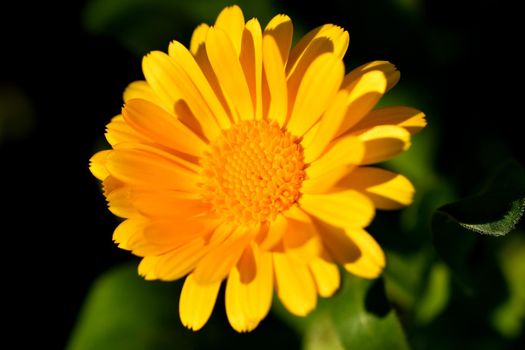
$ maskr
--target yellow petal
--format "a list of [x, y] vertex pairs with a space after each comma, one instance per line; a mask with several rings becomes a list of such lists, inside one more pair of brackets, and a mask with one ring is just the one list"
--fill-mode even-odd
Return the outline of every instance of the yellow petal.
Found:
[[367, 197], [354, 190], [349, 190], [345, 191], [326, 194], [304, 194], [299, 201], [300, 207], [310, 214], [332, 225], [339, 227], [365, 227], [370, 223], [375, 213], [373, 204]]
[[332, 54], [328, 53], [320, 56], [309, 66], [297, 90], [297, 94], [295, 98], [292, 111], [287, 125], [287, 129], [296, 136], [301, 136], [312, 127], [333, 100], [343, 79], [344, 69], [343, 63]]
[[[321, 120], [323, 117], [321, 117], [318, 122], [314, 123], [312, 127], [304, 134], [301, 140], [301, 144], [305, 150], [313, 141], [315, 136], [315, 135], [319, 129], [319, 125]], [[333, 104], [330, 104], [329, 108]]]
[[259, 244], [262, 250], [268, 251], [275, 247], [281, 241], [284, 234], [287, 228], [287, 219], [282, 215], [278, 215], [270, 224], [267, 233]]
[[99, 180], [103, 180], [111, 174], [106, 170], [105, 165], [106, 160], [107, 156], [111, 153], [111, 149], [98, 152], [90, 158], [89, 164], [89, 168], [92, 174]]
[[310, 163], [315, 160], [321, 155], [328, 145], [335, 137], [339, 130], [347, 111], [348, 91], [344, 90], [340, 90], [318, 123], [318, 127], [310, 142], [306, 142], [306, 136], [314, 130], [309, 131], [302, 142], [304, 149], [304, 157], [306, 163]]
[[291, 51], [286, 68], [287, 75], [292, 79], [292, 76], [302, 76], [306, 69], [315, 58], [324, 53], [330, 52], [334, 54], [337, 58], [342, 59], [348, 47], [349, 41], [349, 37], [348, 32], [341, 28], [332, 24], [327, 24], [312, 30], [304, 36], [300, 40]]
[[254, 118], [253, 105], [248, 86], [237, 54], [230, 39], [225, 32], [217, 28], [210, 28], [206, 40], [206, 50], [210, 63], [213, 68], [225, 97], [234, 108], [237, 116], [237, 120], [250, 120]]
[[391, 63], [387, 61], [374, 61], [362, 65], [358, 67], [348, 74], [344, 79], [343, 86], [347, 86], [364, 74], [371, 71], [381, 71], [385, 76], [387, 80], [387, 84], [386, 91], [390, 90], [390, 89], [396, 85], [400, 78], [400, 73], [395, 66]]
[[342, 187], [355, 189], [365, 194], [373, 201], [376, 208], [383, 209], [398, 209], [404, 206], [411, 204], [415, 190], [413, 186], [407, 178], [399, 174], [393, 173], [389, 171], [377, 168], [365, 167], [361, 167], [356, 169], [338, 183]]
[[311, 217], [300, 208], [296, 205], [292, 205], [288, 210], [284, 212], [283, 213], [286, 218], [291, 219], [298, 221], [300, 221], [306, 223], [311, 223], [312, 221]]
[[254, 277], [249, 283], [243, 283], [242, 279], [241, 267], [237, 267], [232, 269], [229, 275], [226, 287], [225, 298], [226, 311], [228, 319], [233, 328], [239, 332], [244, 332], [253, 330], [268, 313], [271, 305], [273, 290], [273, 275], [272, 258], [271, 253], [259, 252], [255, 245], [253, 245], [256, 271]]
[[362, 164], [371, 164], [381, 162], [392, 158], [402, 152], [407, 150], [410, 146], [410, 133], [401, 127], [389, 125], [381, 125], [366, 130], [357, 135], [364, 143], [365, 147], [365, 154], [362, 161]]
[[159, 259], [159, 257], [155, 256], [149, 256], [142, 258], [142, 259], [138, 266], [138, 274], [143, 277], [147, 280], [153, 280], [158, 279], [157, 274], [156, 276], [155, 270], [156, 264]]
[[[283, 245], [287, 255], [292, 258], [304, 263], [308, 263], [320, 255], [323, 249], [322, 247], [322, 243], [316, 229], [311, 220], [307, 219], [308, 221], [306, 222], [302, 220], [301, 221], [288, 218], [286, 231], [284, 232], [283, 239]], [[309, 216], [303, 215], [307, 218]]]
[[122, 110], [122, 114], [126, 122], [138, 132], [145, 135], [159, 143], [178, 151], [197, 156], [202, 156], [207, 147], [206, 143], [185, 126], [171, 114], [168, 113], [163, 109], [152, 103], [145, 100], [133, 99], [128, 101]]
[[338, 289], [340, 285], [340, 273], [337, 265], [324, 259], [320, 257], [318, 257], [309, 262], [309, 267], [316, 284], [318, 292], [321, 297], [331, 297]]
[[383, 72], [379, 71], [370, 71], [359, 76], [356, 80], [352, 81], [349, 85], [343, 88], [349, 92], [347, 102], [347, 110], [337, 133], [336, 136], [343, 134], [356, 124], [369, 113], [386, 91], [387, 81]]
[[166, 54], [159, 51], [154, 51], [143, 57], [143, 70], [147, 81], [154, 91], [177, 111], [177, 105], [181, 103], [185, 103], [199, 123], [205, 136], [209, 139], [213, 139], [220, 134], [220, 129], [212, 112], [197, 87], [181, 65]]
[[[330, 172], [325, 172], [315, 177], [312, 177], [308, 175], [301, 185], [301, 192], [307, 194], [317, 194], [326, 193], [333, 190], [335, 185], [356, 167], [352, 165], [343, 165], [331, 170]], [[307, 175], [310, 168], [306, 168], [306, 173]]]
[[229, 237], [212, 248], [200, 262], [196, 268], [194, 274], [197, 281], [204, 284], [220, 281], [227, 276], [231, 269], [236, 265], [244, 250], [251, 240], [255, 233], [253, 228], [243, 227], [238, 227]]
[[[163, 254], [156, 263], [155, 272], [159, 279], [167, 281], [171, 281], [176, 280], [191, 272], [198, 264], [208, 251], [205, 245], [205, 241], [201, 238], [197, 238], [173, 249]], [[161, 245], [165, 247], [170, 245]]]
[[344, 264], [345, 269], [355, 275], [364, 278], [377, 278], [381, 273], [385, 265], [385, 257], [381, 248], [370, 234], [364, 230], [347, 228], [345, 231], [347, 235], [354, 243], [358, 248], [360, 252], [359, 258], [354, 261]]
[[117, 244], [119, 248], [127, 250], [132, 250], [130, 243], [131, 237], [138, 235], [142, 235], [142, 232], [147, 222], [142, 219], [134, 218], [132, 219], [128, 219], [119, 224], [115, 230], [113, 234], [113, 241]]
[[125, 102], [126, 102], [132, 99], [140, 99], [149, 101], [162, 107], [169, 111], [171, 106], [163, 104], [162, 100], [157, 96], [153, 90], [146, 81], [135, 81], [129, 84], [126, 88], [123, 94], [123, 98]]
[[323, 242], [326, 247], [330, 257], [334, 259], [342, 265], [354, 262], [361, 257], [361, 252], [354, 242], [350, 239], [343, 228], [337, 227], [318, 220], [314, 221], [317, 226], [319, 234], [322, 238]]
[[282, 128], [286, 120], [288, 109], [288, 103], [286, 79], [284, 71], [284, 64], [281, 57], [280, 58], [279, 48], [273, 36], [265, 35], [263, 38], [263, 58], [264, 70], [270, 97], [269, 106], [267, 115], [268, 119], [276, 121]]
[[335, 170], [342, 166], [358, 164], [362, 162], [365, 152], [365, 147], [363, 141], [352, 135], [348, 135], [333, 142], [322, 156], [311, 164], [306, 170], [307, 176], [311, 178], [322, 176]]
[[379, 125], [394, 125], [405, 128], [410, 134], [414, 135], [427, 125], [424, 112], [408, 107], [398, 106], [396, 107], [386, 107], [377, 109], [371, 112], [356, 125], [355, 125], [354, 130], [361, 130], [370, 128]]
[[139, 133], [126, 123], [122, 115], [116, 115], [106, 127], [106, 133], [105, 135], [107, 140], [110, 145], [114, 146], [121, 143], [135, 143], [152, 142], [146, 136]]
[[309, 269], [306, 264], [300, 263], [284, 254], [280, 253], [273, 253], [273, 259], [278, 296], [285, 307], [293, 314], [299, 316], [305, 316], [314, 309], [317, 303], [317, 296], [316, 287]]
[[198, 176], [194, 173], [184, 168], [178, 164], [168, 159], [153, 153], [131, 149], [117, 149], [107, 156], [106, 167], [110, 174], [120, 180], [126, 183], [145, 188], [180, 190], [193, 192], [198, 190]]
[[224, 109], [219, 99], [212, 88], [206, 77], [197, 63], [194, 58], [184, 45], [177, 41], [172, 41], [169, 46], [168, 52], [174, 63], [180, 67], [186, 74], [200, 94], [215, 118], [221, 129], [228, 129], [231, 125], [231, 121], [227, 113]]
[[167, 245], [158, 245], [148, 241], [144, 237], [144, 229], [147, 223], [147, 221], [139, 217], [134, 217], [126, 220], [119, 225], [114, 232], [113, 236], [113, 240], [117, 243], [120, 248], [132, 251], [133, 254], [140, 256], [148, 256], [165, 254], [173, 248]]
[[[210, 26], [205, 25], [198, 31], [202, 33], [194, 33], [197, 35], [195, 44], [195, 51], [192, 50], [195, 60], [210, 86], [220, 102], [222, 107], [226, 113], [229, 120], [236, 120], [235, 107], [230, 101], [226, 100], [217, 77], [210, 62], [206, 49], [206, 43], [205, 43]], [[203, 40], [202, 42], [196, 40]], [[203, 38], [200, 37], [202, 34]]]
[[198, 51], [204, 46], [208, 30], [209, 30], [209, 25], [205, 24], [206, 23], [201, 23], [201, 24], [197, 26], [193, 32], [190, 43], [190, 52], [195, 56], [196, 56]]
[[226, 33], [234, 47], [237, 57], [238, 57], [241, 51], [241, 45], [243, 33], [245, 26], [244, 17], [242, 11], [239, 6], [235, 5], [224, 8], [219, 14], [216, 20], [214, 27], [221, 29], [225, 33]]
[[122, 187], [113, 191], [107, 195], [108, 207], [111, 212], [115, 215], [123, 218], [127, 218], [138, 215], [136, 208], [132, 205], [131, 196], [131, 188], [127, 187]]
[[249, 312], [257, 318], [262, 319], [268, 314], [271, 306], [273, 293], [273, 277], [274, 279], [272, 254], [270, 253], [259, 250], [256, 245], [252, 245], [256, 264], [256, 274], [254, 279], [247, 284], [248, 299], [247, 297]]
[[279, 14], [272, 18], [265, 28], [264, 33], [265, 37], [267, 35], [273, 38], [278, 48], [281, 57], [281, 61], [285, 65], [288, 59], [289, 54], [291, 46], [293, 34], [293, 25], [291, 20], [288, 16], [283, 14]]
[[220, 281], [218, 282], [205, 285], [202, 285], [196, 282], [192, 274], [187, 276], [181, 292], [179, 303], [179, 313], [182, 324], [186, 327], [195, 331], [201, 329], [208, 320], [212, 313], [220, 286]]
[[365, 278], [375, 278], [381, 273], [385, 265], [385, 258], [382, 250], [372, 236], [363, 229], [347, 227], [343, 229], [321, 222], [316, 222], [319, 228], [319, 232], [331, 256], [338, 262], [348, 271], [358, 276]]
[[253, 108], [255, 112], [255, 119], [262, 119], [262, 113], [263, 109], [262, 100], [262, 46], [262, 34], [260, 25], [256, 18], [254, 18], [247, 22], [243, 33], [241, 50], [239, 58], [249, 87], [253, 103]]
[[309, 68], [318, 58], [324, 54], [331, 54], [337, 60], [341, 60], [342, 56], [335, 48], [340, 46], [338, 43], [340, 38], [345, 36], [348, 40], [348, 34], [338, 27], [331, 25], [325, 25], [314, 30], [301, 39], [297, 45], [292, 50], [288, 61], [286, 65], [287, 82], [289, 102], [290, 107], [294, 105], [300, 87], [306, 73]]

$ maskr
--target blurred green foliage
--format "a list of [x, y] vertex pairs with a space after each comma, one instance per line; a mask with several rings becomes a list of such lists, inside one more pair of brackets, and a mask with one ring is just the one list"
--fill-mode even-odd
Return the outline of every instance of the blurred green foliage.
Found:
[[291, 315], [277, 300], [274, 305], [274, 312], [291, 325], [302, 335], [305, 349], [353, 349], [357, 348], [365, 350], [382, 349], [404, 350], [409, 348], [400, 323], [395, 312], [391, 307], [385, 295], [384, 284], [382, 279], [372, 281], [359, 278], [343, 272], [343, 280], [341, 288], [334, 297], [326, 299], [320, 299], [317, 307], [307, 318], [302, 318]]
[[[415, 184], [417, 191], [413, 205], [399, 213], [379, 213], [370, 230], [386, 251], [388, 264], [382, 279], [370, 282], [345, 274], [342, 289], [332, 298], [320, 301], [317, 309], [304, 319], [292, 316], [276, 301], [271, 315], [252, 334], [238, 335], [229, 328], [220, 297], [210, 323], [201, 332], [193, 333], [182, 328], [177, 315], [180, 283], [144, 282], [137, 276], [134, 267], [121, 267], [109, 272], [94, 284], [69, 344], [70, 350], [107, 349], [301, 348], [310, 350], [325, 349], [496, 349], [519, 348], [519, 342], [524, 339], [525, 303], [525, 232], [513, 228], [523, 213], [525, 174], [517, 163], [508, 163], [498, 170], [481, 195], [459, 199], [474, 190], [465, 186], [458, 191], [458, 184], [486, 180], [509, 153], [495, 136], [458, 131], [466, 142], [458, 147], [456, 163], [465, 162], [478, 167], [458, 173], [458, 179], [448, 177], [436, 163], [446, 144], [443, 140], [443, 124], [446, 119], [434, 93], [412, 82], [403, 81], [381, 101], [381, 105], [410, 105], [425, 111], [430, 125], [413, 139], [413, 147], [407, 152], [383, 165], [405, 175]], [[187, 44], [193, 27], [202, 22], [213, 23], [217, 13], [231, 1], [90, 0], [84, 12], [84, 27], [92, 34], [109, 36], [139, 56], [153, 49], [164, 49], [173, 38]], [[351, 13], [354, 9], [372, 23], [363, 32], [371, 37], [356, 38], [356, 47], [371, 49], [366, 53], [351, 50], [352, 58], [376, 54], [372, 47], [405, 48], [399, 55], [410, 65], [425, 54], [432, 67], [422, 66], [411, 73], [411, 78], [425, 72], [425, 79], [440, 80], [430, 69], [450, 64], [468, 50], [468, 32], [461, 37], [446, 29], [423, 27], [424, 6], [421, 0], [373, 1], [364, 5], [358, 2], [338, 2], [338, 14]], [[291, 14], [295, 24], [315, 20], [315, 13], [310, 19], [292, 15], [303, 7], [284, 2], [243, 0], [235, 2], [243, 8], [246, 18], [257, 17], [263, 26], [273, 15], [282, 12]], [[408, 37], [415, 41], [404, 43], [406, 33], [416, 33]], [[474, 149], [478, 150], [467, 159], [464, 155]], [[351, 67], [364, 63], [352, 61]], [[455, 115], [448, 119], [459, 123]], [[363, 43], [372, 39], [368, 47]]]
[[174, 34], [190, 32], [200, 23], [213, 23], [217, 15], [224, 7], [235, 3], [241, 6], [245, 15], [246, 19], [257, 17], [261, 23], [267, 23], [278, 11], [273, 2], [267, 1], [254, 1], [244, 0], [238, 1], [218, 0], [214, 1], [204, 0], [181, 1], [151, 0], [91, 0], [84, 11], [84, 20], [85, 26], [90, 32], [98, 34], [109, 35], [135, 53], [141, 55], [155, 49], [164, 51], [169, 42], [175, 39], [184, 43], [189, 43], [189, 37], [178, 37]]
[[35, 127], [36, 120], [34, 111], [31, 102], [24, 92], [18, 87], [12, 84], [2, 83], [0, 80], [0, 144], [3, 142], [24, 139], [28, 137]]
[[[217, 309], [204, 329], [197, 333], [185, 329], [180, 323], [178, 315], [178, 301], [182, 283], [178, 281], [173, 283], [149, 282], [138, 276], [135, 264], [127, 264], [113, 268], [98, 279], [88, 297], [68, 346], [68, 350], [142, 350], [149, 349], [160, 350], [169, 349], [186, 350], [228, 348], [233, 349], [263, 349], [284, 347], [297, 349], [299, 341], [295, 333], [285, 325], [271, 317], [266, 321], [274, 326], [268, 328], [264, 323], [251, 333], [239, 334], [231, 329], [224, 313]], [[219, 297], [217, 303], [222, 305], [223, 297]]]

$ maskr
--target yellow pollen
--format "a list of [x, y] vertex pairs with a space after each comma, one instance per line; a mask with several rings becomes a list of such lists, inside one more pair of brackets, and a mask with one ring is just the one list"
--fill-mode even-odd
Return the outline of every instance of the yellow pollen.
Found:
[[210, 150], [202, 159], [203, 174], [202, 185], [202, 195], [204, 201], [211, 204], [215, 212], [226, 220], [246, 224], [263, 222], [272, 220], [280, 213], [286, 210], [297, 201], [300, 195], [300, 188], [305, 176], [303, 150], [297, 138], [282, 130], [275, 122], [271, 123], [264, 121], [243, 121], [224, 131], [210, 146]]

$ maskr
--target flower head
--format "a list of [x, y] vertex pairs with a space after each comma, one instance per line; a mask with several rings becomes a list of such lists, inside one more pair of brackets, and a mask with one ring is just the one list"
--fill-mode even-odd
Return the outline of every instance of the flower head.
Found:
[[318, 296], [329, 297], [338, 289], [340, 282], [338, 264], [357, 276], [375, 279], [385, 266], [384, 254], [374, 239], [364, 228], [370, 224], [376, 209], [396, 209], [411, 203], [414, 189], [406, 177], [367, 165], [387, 160], [410, 147], [410, 136], [425, 126], [424, 114], [408, 107], [374, 108], [380, 97], [397, 83], [400, 74], [392, 64], [382, 61], [368, 63], [346, 74], [342, 60], [349, 42], [349, 34], [341, 28], [328, 24], [311, 31], [292, 48], [292, 23], [289, 17], [277, 14], [263, 30], [256, 18], [246, 22], [238, 6], [223, 9], [212, 27], [202, 23], [194, 32], [189, 50], [177, 41], [171, 42], [168, 54], [155, 51], [143, 58], [144, 81], [132, 82], [125, 91], [123, 111], [108, 124], [106, 136], [113, 149], [96, 153], [91, 160], [91, 171], [103, 184], [110, 211], [125, 219], [115, 230], [114, 239], [120, 247], [142, 257], [138, 272], [147, 279], [174, 280], [186, 277], [180, 298], [180, 317], [185, 326], [197, 331], [206, 323], [212, 311], [221, 283], [225, 280], [225, 302], [228, 319], [236, 331], [253, 330], [269, 311], [274, 288], [285, 307], [293, 314], [303, 316], [315, 308]]

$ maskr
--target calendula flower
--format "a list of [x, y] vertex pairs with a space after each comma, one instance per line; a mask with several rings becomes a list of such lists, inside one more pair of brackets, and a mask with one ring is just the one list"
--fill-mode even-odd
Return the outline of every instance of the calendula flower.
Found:
[[120, 247], [143, 257], [138, 270], [146, 279], [175, 280], [186, 277], [180, 297], [180, 318], [186, 327], [199, 330], [209, 319], [221, 285], [225, 280], [225, 301], [227, 316], [232, 327], [239, 332], [253, 330], [269, 312], [274, 289], [284, 306], [295, 315], [304, 316], [315, 308], [318, 296], [330, 297], [341, 284], [338, 264], [353, 274], [365, 278], [376, 278], [385, 266], [384, 252], [365, 229], [374, 217], [375, 209], [396, 209], [411, 203], [414, 190], [410, 182], [401, 175], [368, 165], [389, 159], [409, 148], [411, 135], [426, 125], [423, 113], [408, 107], [374, 108], [381, 96], [398, 82], [399, 73], [392, 64], [382, 61], [368, 63], [346, 74], [342, 60], [349, 43], [349, 34], [338, 26], [327, 24], [308, 33], [292, 48], [292, 21], [285, 15], [276, 15], [263, 30], [256, 18], [246, 22], [238, 6], [223, 9], [213, 26], [202, 24], [194, 31], [189, 50], [176, 40], [170, 43], [168, 53], [154, 51], [143, 58], [144, 80], [131, 83], [125, 91], [123, 111], [108, 124], [106, 136], [113, 149], [96, 153], [91, 160], [91, 172], [102, 181], [109, 208], [114, 214], [125, 219], [115, 230], [114, 239]]

